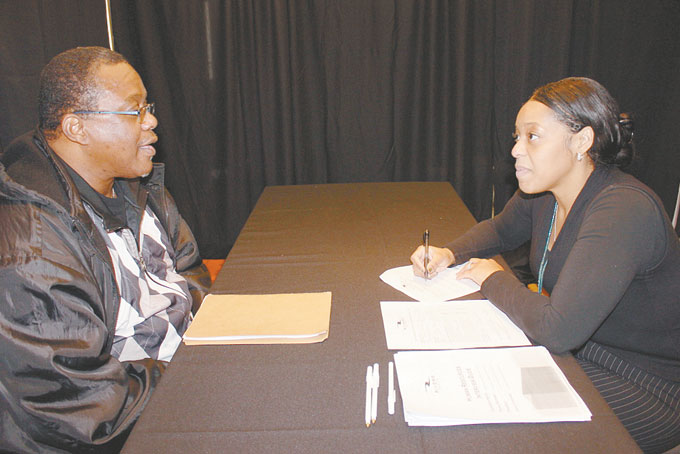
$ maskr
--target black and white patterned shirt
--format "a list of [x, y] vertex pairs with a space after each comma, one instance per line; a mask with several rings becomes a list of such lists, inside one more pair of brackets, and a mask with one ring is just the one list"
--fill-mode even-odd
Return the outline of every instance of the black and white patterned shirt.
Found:
[[[187, 282], [176, 270], [173, 247], [162, 225], [149, 206], [142, 210], [138, 204], [146, 200], [136, 200], [126, 183], [116, 182], [113, 187], [120, 197], [110, 199], [98, 193], [74, 170], [64, 163], [81, 195], [86, 210], [104, 239], [113, 263], [115, 276], [120, 296], [120, 301], [111, 355], [122, 361], [131, 361], [147, 358], [168, 361], [172, 358], [191, 320], [191, 296]], [[141, 220], [137, 218], [141, 211]]]
[[130, 228], [126, 227], [111, 231], [106, 231], [101, 217], [86, 203], [86, 208], [106, 242], [112, 261], [120, 295], [120, 304], [112, 350], [112, 355], [123, 361], [128, 361], [146, 358], [169, 361], [178, 347], [190, 321], [190, 294], [186, 280], [176, 272], [173, 258], [174, 252], [166, 233], [152, 210], [147, 206], [143, 214], [140, 226], [139, 244]]

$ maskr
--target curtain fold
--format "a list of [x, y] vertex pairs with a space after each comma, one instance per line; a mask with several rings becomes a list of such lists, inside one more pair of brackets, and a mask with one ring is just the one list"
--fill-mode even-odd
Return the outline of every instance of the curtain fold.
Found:
[[39, 78], [43, 66], [57, 53], [79, 45], [100, 45], [108, 48], [105, 8], [104, 2], [85, 0], [0, 0], [0, 152], [8, 146], [11, 140], [36, 126], [38, 121], [37, 102]]

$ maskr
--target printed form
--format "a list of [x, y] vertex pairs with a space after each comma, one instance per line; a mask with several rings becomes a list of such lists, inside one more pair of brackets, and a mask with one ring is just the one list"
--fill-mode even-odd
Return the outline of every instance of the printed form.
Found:
[[587, 407], [571, 386], [544, 346], [511, 348], [399, 352], [394, 355], [406, 422], [412, 426], [441, 426], [492, 423], [544, 422], [567, 421], [590, 421], [591, 414]]
[[440, 302], [381, 302], [381, 309], [388, 350], [408, 350], [417, 349], [421, 350], [511, 346], [526, 346], [531, 344], [525, 334], [500, 310], [487, 300], [459, 300]]

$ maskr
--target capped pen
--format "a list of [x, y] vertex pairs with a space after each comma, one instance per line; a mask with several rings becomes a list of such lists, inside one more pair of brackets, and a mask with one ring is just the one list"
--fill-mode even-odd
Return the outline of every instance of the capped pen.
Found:
[[375, 363], [373, 366], [372, 395], [371, 420], [375, 424], [377, 417], [378, 391], [380, 378], [379, 371], [379, 363]]
[[373, 371], [372, 366], [368, 365], [366, 373], [366, 385], [365, 418], [365, 423], [367, 428], [370, 427], [371, 421], [372, 400], [373, 380]]
[[394, 363], [391, 361], [389, 361], [388, 366], [388, 414], [392, 415], [395, 413], [396, 395], [396, 391], [394, 381]]

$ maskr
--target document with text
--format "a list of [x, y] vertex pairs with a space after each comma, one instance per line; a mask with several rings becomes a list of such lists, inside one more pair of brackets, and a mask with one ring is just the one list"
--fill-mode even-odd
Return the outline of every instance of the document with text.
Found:
[[473, 281], [469, 279], [464, 279], [460, 280], [456, 279], [456, 273], [466, 264], [461, 264], [438, 273], [434, 278], [430, 279], [415, 276], [411, 265], [403, 266], [390, 269], [384, 272], [380, 275], [380, 279], [384, 282], [414, 299], [418, 301], [444, 301], [458, 298], [479, 291], [480, 287]]
[[394, 356], [406, 422], [411, 426], [440, 426], [497, 423], [525, 423], [571, 421], [590, 421], [592, 414], [544, 347], [529, 347], [460, 350], [420, 351], [397, 352]]
[[459, 300], [440, 302], [415, 302], [411, 301], [401, 302], [381, 302], [381, 310], [388, 349], [395, 350], [410, 350], [449, 349], [512, 346], [526, 346], [531, 344], [525, 334], [500, 310], [487, 300]]

